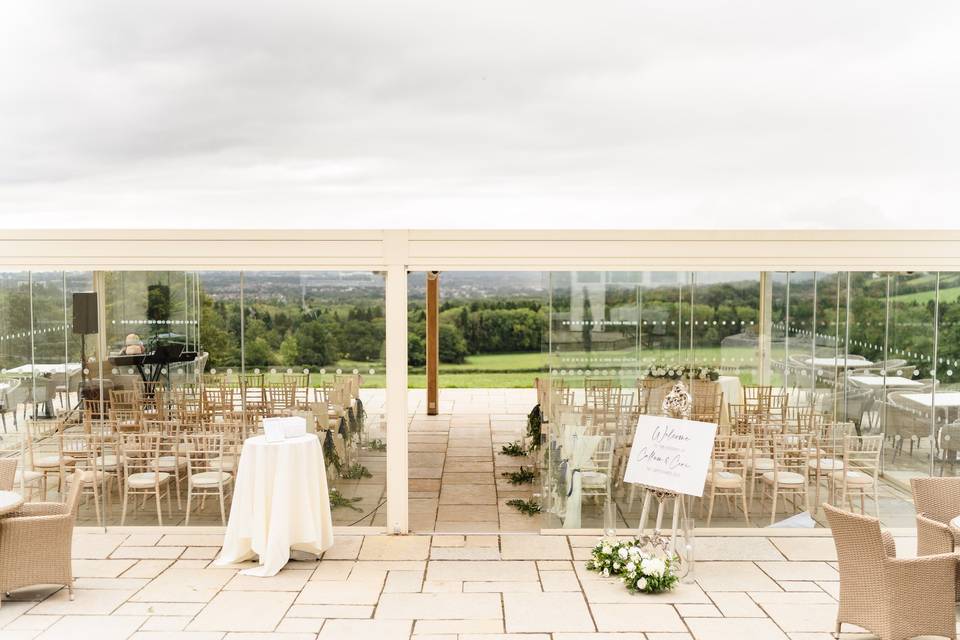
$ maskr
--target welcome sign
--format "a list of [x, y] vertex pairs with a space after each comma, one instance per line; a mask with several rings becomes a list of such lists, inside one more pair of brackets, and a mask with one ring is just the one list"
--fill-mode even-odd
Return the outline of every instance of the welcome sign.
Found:
[[627, 482], [640, 484], [672, 492], [701, 497], [703, 492], [704, 484], [709, 468], [717, 425], [712, 423], [672, 418], [663, 416], [640, 415], [624, 479]]

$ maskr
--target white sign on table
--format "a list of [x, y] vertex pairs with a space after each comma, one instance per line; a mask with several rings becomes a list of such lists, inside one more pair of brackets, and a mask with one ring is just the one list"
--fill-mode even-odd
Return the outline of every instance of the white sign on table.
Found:
[[624, 479], [626, 482], [639, 484], [671, 492], [701, 497], [709, 468], [717, 425], [712, 423], [650, 415], [640, 415]]

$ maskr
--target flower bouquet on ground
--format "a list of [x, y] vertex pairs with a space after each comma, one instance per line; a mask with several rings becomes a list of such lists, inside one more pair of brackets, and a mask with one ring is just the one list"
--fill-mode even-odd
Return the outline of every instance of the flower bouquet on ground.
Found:
[[586, 565], [587, 569], [599, 572], [605, 577], [615, 576], [620, 578], [629, 591], [654, 594], [667, 591], [675, 587], [680, 578], [674, 569], [679, 563], [677, 558], [668, 554], [666, 541], [662, 538], [637, 537], [624, 541], [603, 539], [592, 549], [591, 558]]

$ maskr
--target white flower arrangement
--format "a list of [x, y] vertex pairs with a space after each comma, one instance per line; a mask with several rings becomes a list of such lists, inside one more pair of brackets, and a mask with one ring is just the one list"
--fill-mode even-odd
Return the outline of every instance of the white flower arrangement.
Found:
[[586, 562], [587, 569], [598, 572], [605, 577], [618, 576], [630, 592], [657, 593], [672, 589], [680, 579], [673, 569], [678, 560], [650, 549], [647, 539], [633, 538], [632, 540], [615, 542], [606, 540], [600, 542], [591, 550], [592, 558]]
[[647, 368], [643, 373], [646, 378], [662, 378], [674, 380], [685, 378], [715, 381], [719, 379], [720, 375], [720, 370], [716, 367], [709, 365], [697, 365], [689, 368], [677, 365], [669, 365], [662, 363], [655, 363]]

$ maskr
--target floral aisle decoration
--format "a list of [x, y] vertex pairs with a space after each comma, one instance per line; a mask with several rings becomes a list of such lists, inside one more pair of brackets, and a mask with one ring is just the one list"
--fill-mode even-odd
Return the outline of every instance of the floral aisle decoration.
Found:
[[605, 577], [619, 577], [630, 592], [639, 592], [651, 594], [672, 590], [679, 580], [676, 568], [680, 561], [668, 552], [666, 540], [659, 537], [654, 538], [636, 537], [625, 541], [603, 539], [592, 549], [591, 558], [586, 564], [587, 569], [598, 572]]
[[677, 380], [683, 378], [717, 381], [720, 376], [720, 372], [719, 368], [709, 365], [697, 365], [690, 367], [682, 365], [671, 365], [661, 362], [653, 364], [646, 369], [642, 373], [644, 377], [654, 379], [662, 379]]

